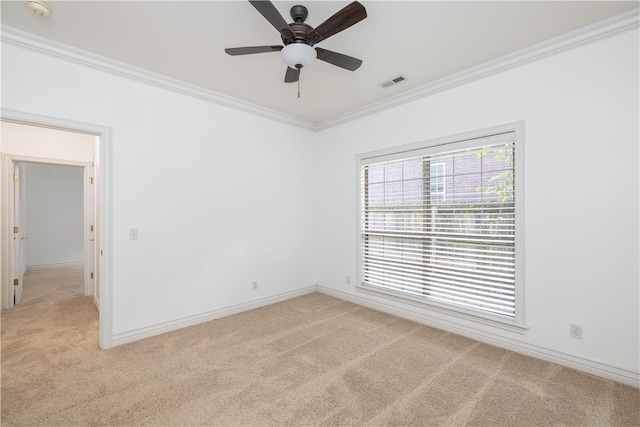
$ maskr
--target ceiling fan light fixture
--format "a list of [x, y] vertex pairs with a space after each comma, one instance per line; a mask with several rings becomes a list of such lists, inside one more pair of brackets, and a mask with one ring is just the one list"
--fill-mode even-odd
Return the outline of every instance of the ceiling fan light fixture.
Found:
[[283, 47], [281, 51], [282, 56], [287, 66], [293, 69], [310, 66], [317, 57], [317, 51], [311, 46], [304, 43], [292, 43]]

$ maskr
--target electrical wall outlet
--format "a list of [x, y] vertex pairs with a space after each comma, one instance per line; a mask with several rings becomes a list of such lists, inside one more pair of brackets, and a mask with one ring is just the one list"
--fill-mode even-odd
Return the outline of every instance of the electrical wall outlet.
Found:
[[252, 286], [253, 290], [257, 290], [258, 288], [258, 283], [257, 281], [253, 281], [253, 282]]
[[583, 337], [582, 325], [573, 324], [570, 324], [570, 337], [573, 338], [578, 339], [582, 339]]

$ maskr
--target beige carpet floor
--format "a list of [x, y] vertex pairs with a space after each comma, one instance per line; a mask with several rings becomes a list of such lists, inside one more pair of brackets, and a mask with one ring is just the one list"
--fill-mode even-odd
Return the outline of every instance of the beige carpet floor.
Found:
[[104, 351], [98, 349], [98, 317], [91, 298], [81, 295], [81, 269], [58, 269], [29, 272], [25, 277], [25, 301], [13, 309], [2, 312], [1, 416], [2, 426], [95, 426], [297, 425], [588, 426], [640, 426], [640, 395], [637, 389], [474, 341], [316, 293]]

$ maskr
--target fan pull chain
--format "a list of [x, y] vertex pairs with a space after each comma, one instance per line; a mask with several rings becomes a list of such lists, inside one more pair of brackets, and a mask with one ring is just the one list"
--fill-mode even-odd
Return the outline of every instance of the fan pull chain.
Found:
[[296, 68], [298, 69], [298, 78], [297, 82], [298, 90], [298, 99], [300, 99], [300, 82], [302, 65], [300, 64], [296, 64]]

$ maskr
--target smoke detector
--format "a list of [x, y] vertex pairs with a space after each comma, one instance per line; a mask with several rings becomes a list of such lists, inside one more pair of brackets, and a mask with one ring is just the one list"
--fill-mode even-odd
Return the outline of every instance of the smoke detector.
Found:
[[52, 11], [52, 8], [44, 2], [37, 0], [30, 0], [32, 1], [27, 1], [27, 5], [29, 9], [35, 14], [39, 16], [45, 17], [50, 15]]

